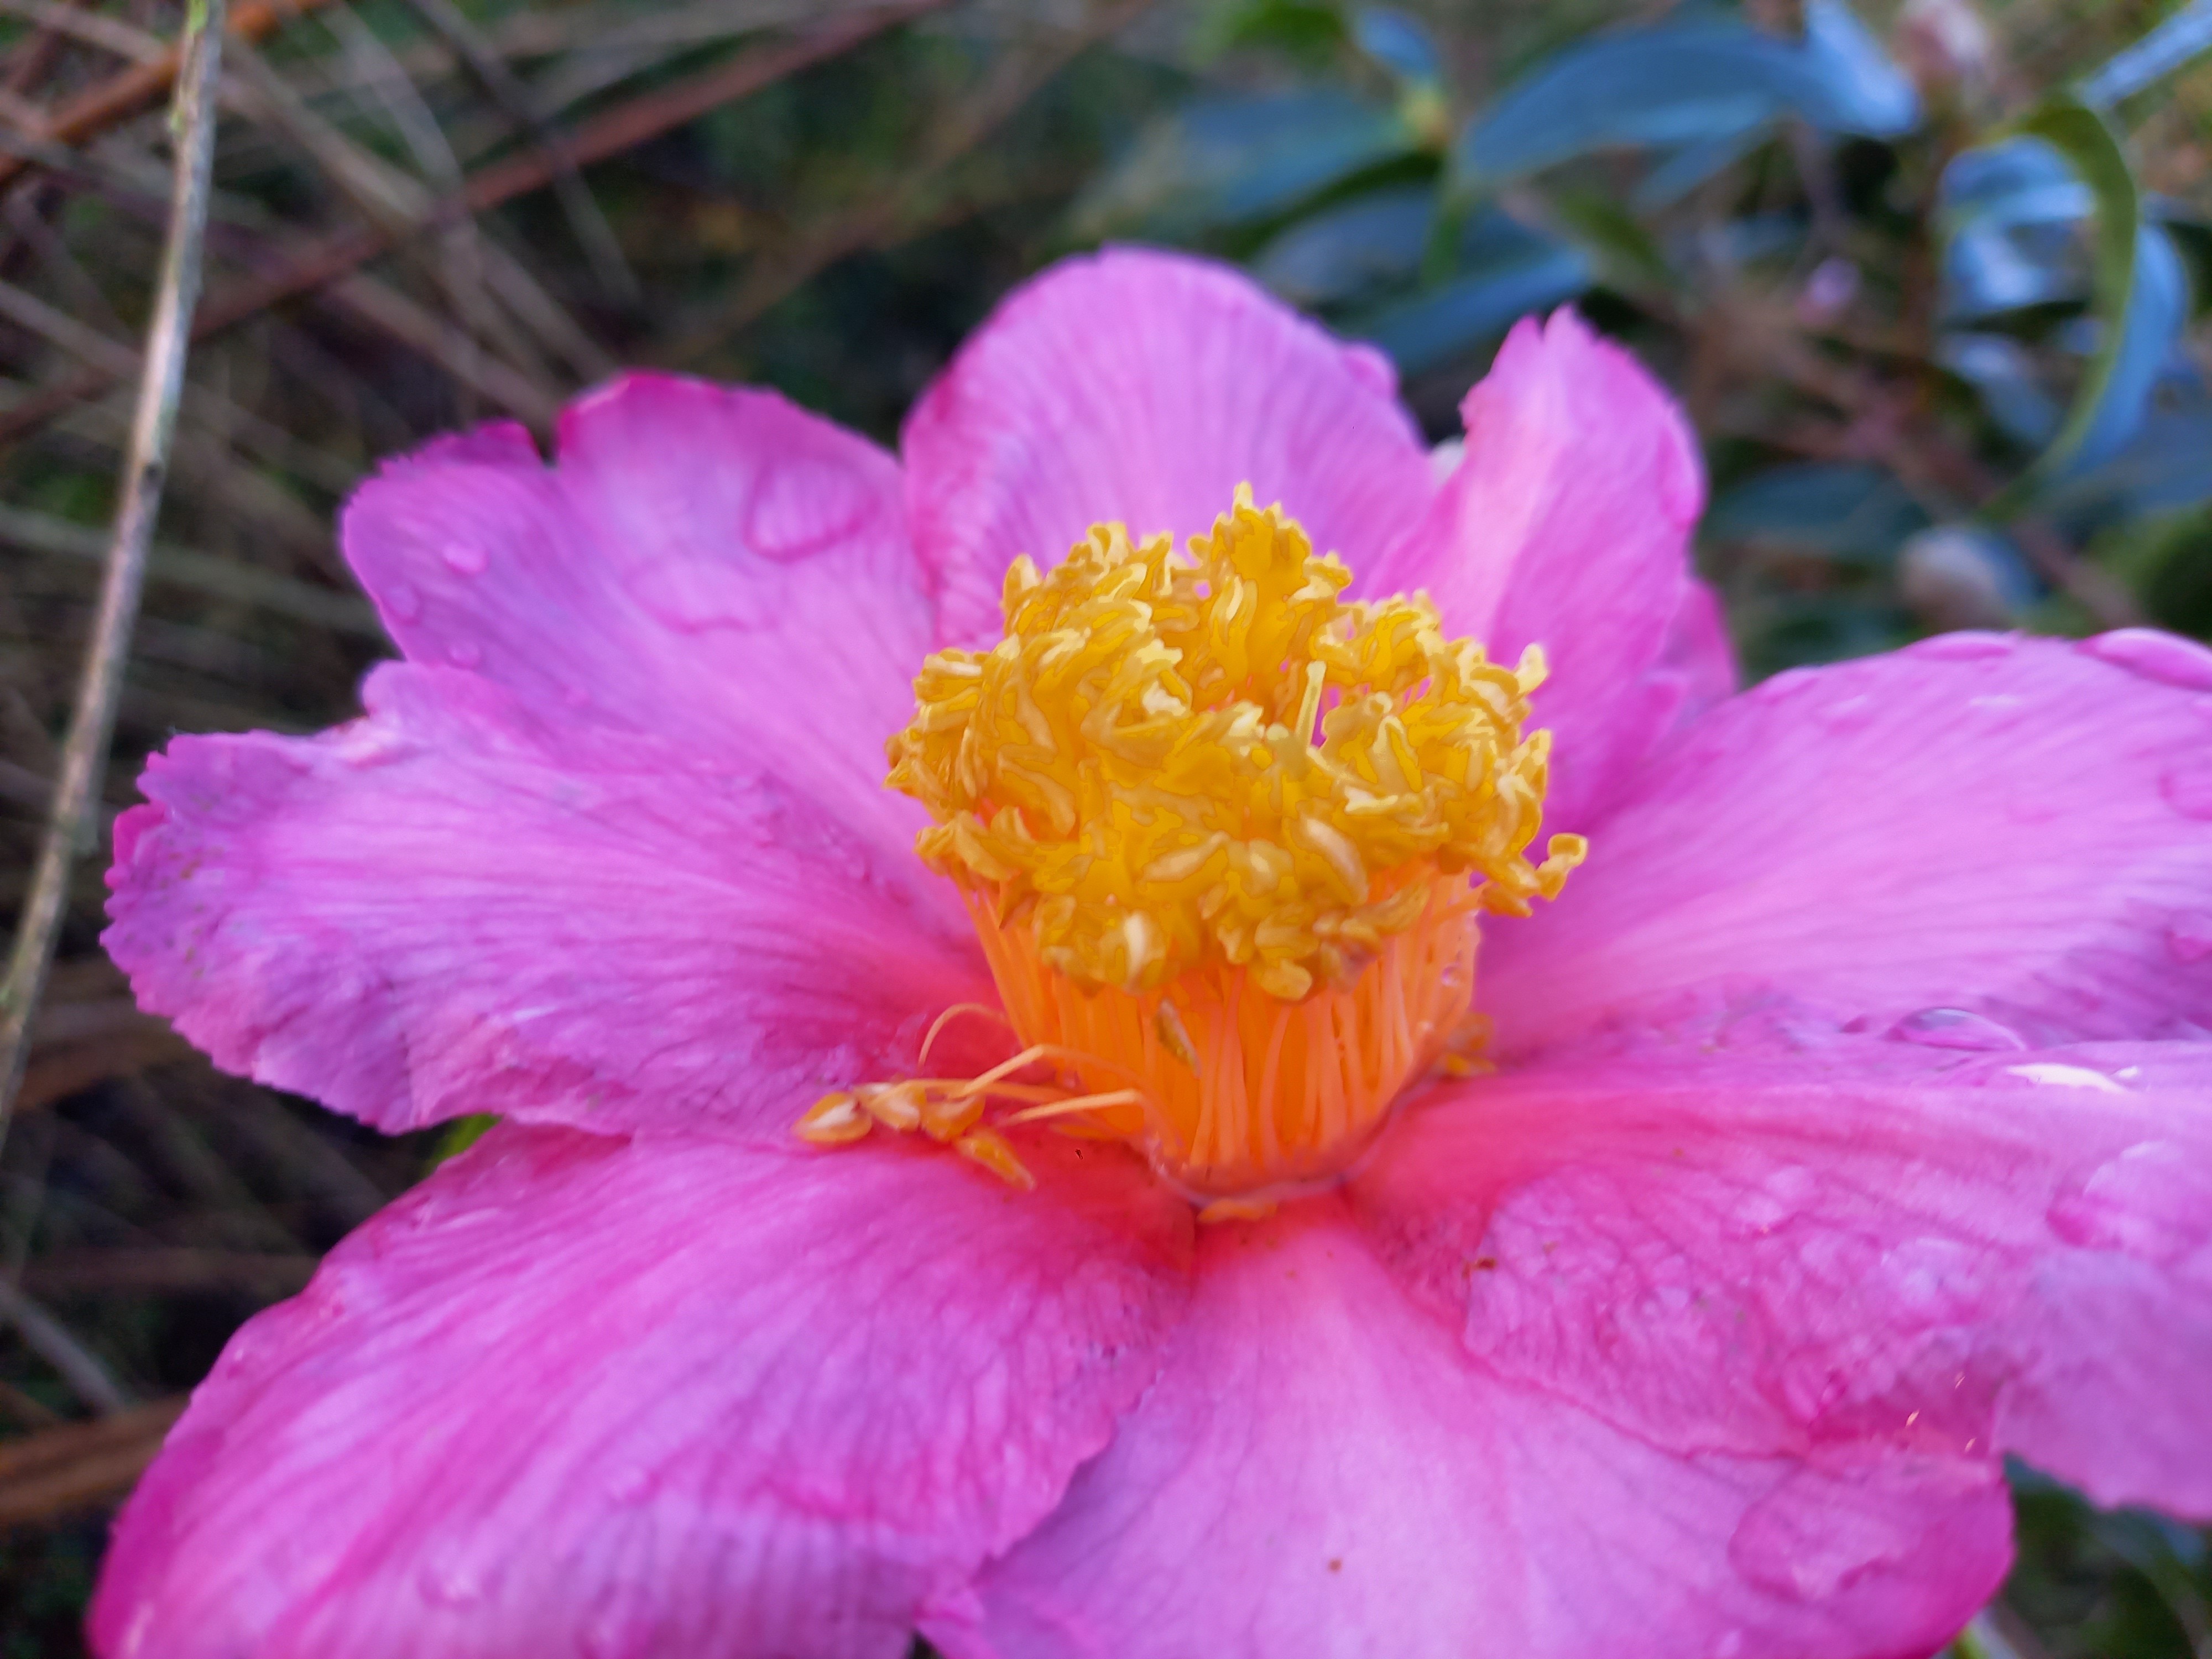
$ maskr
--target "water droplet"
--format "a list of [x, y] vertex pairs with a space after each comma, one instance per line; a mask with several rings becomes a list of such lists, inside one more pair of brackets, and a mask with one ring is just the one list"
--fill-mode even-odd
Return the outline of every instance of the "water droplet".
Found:
[[410, 585], [403, 581], [396, 581], [383, 586], [378, 596], [388, 615], [404, 623], [413, 622], [422, 614], [422, 599], [419, 592]]
[[2179, 765], [2167, 771], [2161, 781], [2161, 790], [2169, 805], [2184, 816], [2193, 819], [2212, 821], [2212, 763], [2200, 759]]
[[2111, 1094], [2125, 1094], [2129, 1091], [2104, 1073], [2081, 1066], [2054, 1062], [2034, 1062], [2006, 1067], [2006, 1073], [2039, 1085], [2072, 1088]]
[[652, 1494], [656, 1484], [653, 1471], [641, 1465], [629, 1465], [618, 1469], [609, 1480], [607, 1489], [609, 1497], [617, 1503], [631, 1504], [638, 1502]]
[[1887, 1293], [1887, 1307], [1902, 1326], [1915, 1328], [1971, 1323], [1981, 1313], [1980, 1283], [1976, 1273], [1977, 1259], [1974, 1251], [1955, 1239], [1923, 1237], [1906, 1241], [1883, 1252], [1881, 1266]]
[[759, 567], [740, 558], [708, 556], [685, 551], [631, 567], [624, 577], [632, 593], [662, 623], [682, 632], [696, 632], [718, 626], [761, 626], [775, 611], [775, 586], [762, 580]]
[[1821, 1601], [1873, 1569], [1909, 1559], [1927, 1543], [1921, 1507], [1911, 1501], [1911, 1493], [1883, 1489], [1878, 1480], [1805, 1468], [1796, 1470], [1747, 1509], [1729, 1542], [1729, 1560], [1745, 1577], [1769, 1590], [1802, 1601]]
[[799, 561], [848, 539], [878, 511], [878, 495], [867, 481], [849, 466], [801, 459], [769, 468], [757, 481], [747, 512], [743, 539], [750, 550], [781, 563]]
[[2177, 920], [2168, 924], [2166, 933], [2166, 948], [2172, 959], [2185, 965], [2196, 964], [2212, 954], [2212, 915], [2198, 915]]
[[1870, 695], [1863, 694], [1835, 701], [1819, 710], [1815, 718], [1832, 732], [1845, 732], [1862, 729], [1872, 723], [1881, 708], [1879, 702]]
[[1783, 1226], [1801, 1214], [1819, 1188], [1819, 1178], [1808, 1169], [1797, 1165], [1784, 1165], [1771, 1172], [1737, 1201], [1733, 1212], [1735, 1219], [1745, 1227], [1762, 1234]]
[[2003, 657], [2012, 653], [2018, 643], [2016, 635], [1978, 630], [1962, 630], [1933, 636], [1906, 647], [1900, 654], [1932, 660], [1961, 661]]
[[2019, 1035], [2005, 1026], [1982, 1015], [1958, 1008], [1937, 1007], [1921, 1010], [1899, 1020], [1888, 1030], [1889, 1038], [1932, 1048], [1972, 1052], [1993, 1052], [2026, 1049], [2028, 1045]]
[[2212, 690], [2212, 650], [2199, 643], [2153, 629], [2132, 628], [2112, 631], [2081, 641], [2077, 647], [2082, 653], [2163, 683], [2191, 690]]
[[441, 556], [447, 566], [457, 574], [471, 576], [481, 574], [488, 568], [489, 555], [481, 546], [472, 543], [452, 542], [445, 544], [441, 550]]
[[2116, 1249], [2160, 1264], [2174, 1261], [2200, 1247], [2212, 1233], [2212, 1170], [2174, 1142], [2150, 1141], [2136, 1144], [2097, 1168], [2078, 1188], [2060, 1197], [2047, 1212], [2050, 1224], [2063, 1239], [2084, 1248]]
[[472, 640], [463, 639], [451, 641], [446, 649], [448, 660], [455, 665], [465, 669], [474, 669], [481, 664], [483, 655], [481, 647]]
[[379, 720], [360, 719], [336, 728], [325, 739], [331, 751], [350, 766], [367, 767], [380, 764], [408, 752], [410, 747], [393, 727]]
[[472, 1564], [441, 1559], [426, 1565], [417, 1575], [418, 1587], [424, 1598], [434, 1605], [447, 1607], [465, 1607], [483, 1599], [484, 1586], [480, 1574]]

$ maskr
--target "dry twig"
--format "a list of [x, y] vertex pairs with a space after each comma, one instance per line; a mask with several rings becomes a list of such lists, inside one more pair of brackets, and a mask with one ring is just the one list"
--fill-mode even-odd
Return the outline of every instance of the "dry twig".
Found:
[[[183, 44], [169, 49], [158, 60], [126, 70], [77, 98], [49, 118], [33, 138], [79, 143], [106, 131], [157, 102], [177, 82], [187, 48]], [[228, 31], [245, 41], [260, 41], [292, 16], [321, 3], [325, 0], [250, 0], [228, 19]], [[3, 189], [31, 163], [20, 155], [0, 155], [0, 189]]]
[[108, 1500], [130, 1489], [158, 1450], [167, 1431], [181, 1414], [186, 1401], [179, 1398], [159, 1401], [93, 1423], [70, 1423], [49, 1428], [0, 1446], [0, 1528], [32, 1523]]
[[[851, 48], [896, 24], [949, 3], [949, 0], [902, 0], [898, 4], [846, 16], [790, 40], [745, 49], [712, 70], [638, 96], [578, 128], [569, 154], [580, 166], [623, 152]], [[196, 319], [192, 337], [200, 341], [234, 327], [275, 307], [337, 281], [392, 246], [392, 238], [380, 229], [356, 228], [331, 236], [276, 267], [212, 296]], [[438, 228], [470, 212], [481, 212], [547, 185], [557, 173], [559, 162], [541, 152], [516, 155], [475, 173], [463, 194], [440, 200], [415, 228]], [[0, 414], [0, 445], [35, 429], [112, 383], [105, 370], [88, 365]]]
[[157, 291], [112, 544], [47, 827], [0, 997], [0, 1139], [27, 1056], [31, 1020], [45, 982], [67, 906], [71, 865], [90, 835], [173, 436], [197, 298], [213, 155], [225, 0], [198, 0], [188, 21], [173, 119], [175, 149], [173, 210]]

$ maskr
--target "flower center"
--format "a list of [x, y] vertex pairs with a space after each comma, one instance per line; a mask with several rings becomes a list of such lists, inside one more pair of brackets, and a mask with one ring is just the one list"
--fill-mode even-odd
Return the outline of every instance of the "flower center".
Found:
[[891, 785], [922, 802], [936, 822], [917, 838], [922, 858], [961, 886], [1021, 1053], [979, 1079], [877, 1085], [824, 1097], [799, 1125], [809, 1139], [850, 1139], [874, 1123], [927, 1129], [1017, 1179], [1020, 1165], [999, 1130], [1030, 1122], [1137, 1144], [1162, 1174], [1201, 1200], [1264, 1198], [1338, 1174], [1366, 1147], [1407, 1086], [1440, 1065], [1462, 1068], [1482, 1036], [1471, 1006], [1480, 913], [1526, 915], [1533, 896], [1553, 896], [1587, 849], [1580, 836], [1553, 836], [1540, 865], [1524, 856], [1540, 827], [1551, 734], [1520, 732], [1545, 664], [1534, 646], [1509, 670], [1468, 641], [1448, 639], [1425, 595], [1344, 604], [1350, 573], [1277, 507], [1258, 510], [1248, 488], [1182, 556], [1164, 534], [1133, 544], [1121, 525], [1098, 526], [1048, 574], [1019, 558], [1005, 579], [1005, 638], [991, 651], [945, 650], [923, 665], [914, 720], [889, 743]]

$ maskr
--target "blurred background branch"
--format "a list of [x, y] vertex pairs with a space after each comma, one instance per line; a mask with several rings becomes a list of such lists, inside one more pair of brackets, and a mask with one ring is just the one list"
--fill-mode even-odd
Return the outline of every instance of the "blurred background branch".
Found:
[[[243, 0], [228, 17], [201, 298], [159, 532], [144, 544], [143, 616], [118, 671], [106, 782], [83, 799], [95, 836], [131, 801], [143, 759], [181, 729], [315, 730], [349, 716], [360, 674], [391, 647], [335, 545], [337, 507], [379, 460], [460, 424], [513, 417], [547, 440], [562, 403], [626, 362], [766, 384], [881, 440], [999, 295], [1055, 255], [1111, 237], [1172, 243], [1240, 263], [1291, 302], [1388, 352], [1434, 441], [1516, 319], [1572, 301], [1675, 386], [1702, 436], [1714, 491], [1698, 550], [1753, 677], [1963, 626], [2075, 632], [2137, 621], [2212, 635], [2212, 0]], [[55, 886], [61, 955], [35, 1009], [0, 1172], [0, 1658], [70, 1652], [112, 1505], [239, 1322], [301, 1285], [319, 1254], [435, 1160], [435, 1139], [386, 1139], [211, 1069], [131, 996], [101, 953], [99, 858]], [[100, 588], [170, 215], [184, 0], [0, 0], [0, 890], [25, 908], [44, 825], [84, 779], [78, 667], [103, 627]], [[2212, 1571], [2203, 1535], [2143, 1516], [2105, 1514], [2020, 1471], [2021, 1566], [1960, 1654], [2212, 1657]]]

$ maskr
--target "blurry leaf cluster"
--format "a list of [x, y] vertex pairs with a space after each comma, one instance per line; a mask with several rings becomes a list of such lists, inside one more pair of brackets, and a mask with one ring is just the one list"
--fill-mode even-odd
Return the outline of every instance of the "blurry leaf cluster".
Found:
[[[1786, 3], [1326, 5], [1309, 0], [1229, 0], [1212, 11], [1197, 84], [1179, 106], [1157, 118], [1076, 205], [1078, 236], [1172, 240], [1238, 260], [1279, 295], [1389, 354], [1433, 439], [1456, 429], [1456, 404], [1516, 320], [1570, 301], [1659, 369], [1681, 393], [1705, 447], [1714, 497], [1701, 530], [1701, 565], [1722, 592], [1748, 673], [1863, 653], [1960, 626], [2080, 633], [2142, 622], [2212, 636], [2212, 8], [1919, 0], [1862, 12], [1839, 0]], [[2021, 1557], [2003, 1598], [1959, 1643], [1959, 1659], [2122, 1659], [2212, 1655], [2212, 1563], [2204, 1534], [2144, 1513], [2104, 1514], [2025, 1468], [2014, 1471]]]
[[1572, 300], [1677, 385], [1705, 442], [1715, 495], [1703, 548], [1753, 673], [1893, 646], [1921, 632], [1965, 626], [2080, 631], [2145, 620], [2199, 635], [2212, 632], [2212, 402], [2203, 298], [2212, 292], [2212, 8], [1919, 0], [1860, 11], [1842, 0], [1765, 3], [1328, 6], [1305, 0], [1227, 0], [1209, 16], [1207, 73], [1182, 106], [1156, 119], [1077, 207], [1079, 235], [1176, 240], [1237, 259], [1281, 295], [1390, 354], [1433, 436], [1452, 429], [1455, 404], [1516, 319]]

